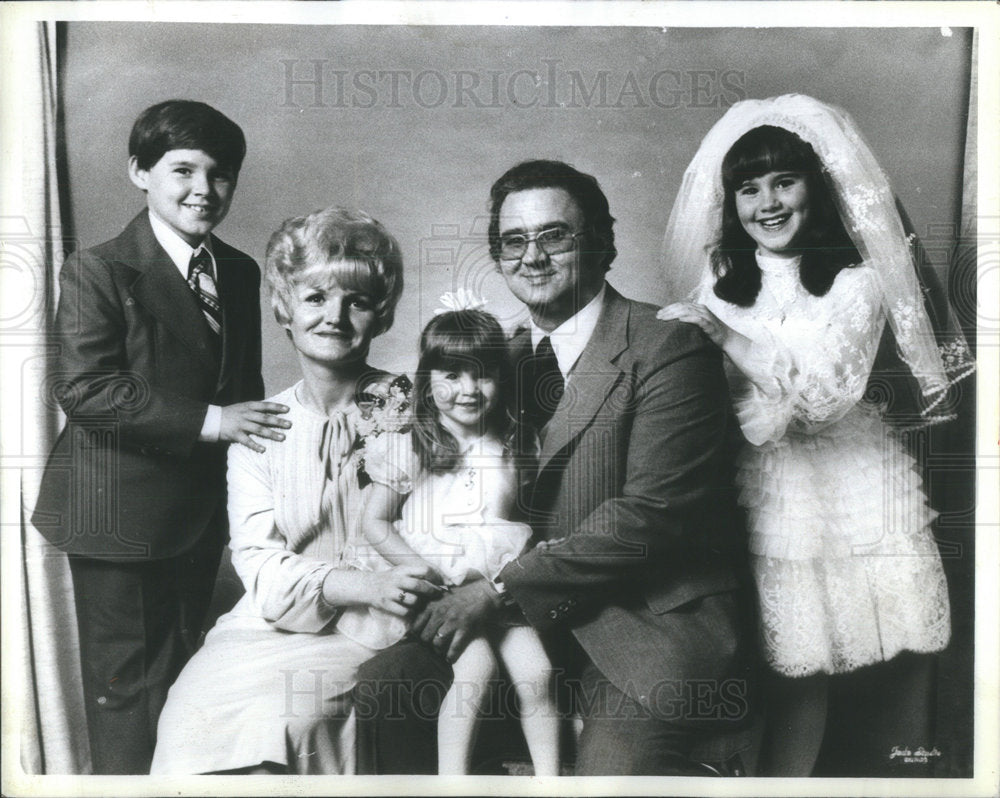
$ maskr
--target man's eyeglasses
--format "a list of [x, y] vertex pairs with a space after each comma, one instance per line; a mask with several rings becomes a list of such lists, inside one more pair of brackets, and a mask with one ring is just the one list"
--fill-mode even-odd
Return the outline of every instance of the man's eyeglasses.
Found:
[[585, 234], [581, 232], [573, 233], [567, 228], [560, 225], [542, 230], [530, 235], [522, 234], [512, 234], [501, 236], [499, 244], [499, 258], [505, 260], [520, 260], [526, 252], [529, 242], [535, 241], [537, 246], [548, 255], [555, 255], [567, 252], [572, 249], [576, 238]]

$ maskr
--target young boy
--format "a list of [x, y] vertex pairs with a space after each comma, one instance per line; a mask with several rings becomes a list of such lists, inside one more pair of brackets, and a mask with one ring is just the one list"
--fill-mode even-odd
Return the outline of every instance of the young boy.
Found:
[[147, 774], [154, 746], [157, 720], [169, 687], [193, 649], [207, 607], [226, 534], [225, 466], [227, 445], [234, 441], [263, 452], [251, 435], [280, 442], [288, 407], [254, 400], [263, 398], [259, 301], [260, 272], [254, 260], [210, 235], [229, 210], [246, 147], [243, 130], [220, 112], [201, 102], [174, 100], [151, 106], [139, 116], [130, 135], [128, 171], [132, 182], [146, 194], [147, 206], [117, 238], [69, 257], [62, 269], [54, 338], [58, 354], [51, 386], [68, 419], [48, 461], [32, 522], [48, 540], [68, 554], [75, 595], [87, 721], [94, 774]]

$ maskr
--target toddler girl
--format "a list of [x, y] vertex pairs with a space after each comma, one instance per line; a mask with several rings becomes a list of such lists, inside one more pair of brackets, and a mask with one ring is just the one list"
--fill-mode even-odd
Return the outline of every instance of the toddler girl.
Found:
[[[408, 434], [388, 433], [370, 442], [365, 465], [372, 482], [361, 526], [368, 546], [359, 543], [357, 565], [378, 570], [401, 564], [424, 563], [427, 579], [446, 588], [476, 579], [492, 579], [523, 550], [532, 532], [525, 524], [514, 522], [519, 482], [513, 443], [515, 436], [508, 395], [514, 381], [502, 328], [493, 316], [476, 308], [439, 313], [421, 335], [419, 364], [414, 385], [415, 406], [412, 431]], [[552, 692], [552, 668], [536, 633], [528, 625], [494, 629], [471, 642], [453, 664], [454, 682], [441, 707], [438, 726], [439, 774], [466, 774], [469, 770], [478, 716], [489, 693], [488, 683], [497, 676], [497, 654], [509, 673], [519, 699], [523, 727], [536, 775], [558, 775], [558, 716]], [[339, 631], [375, 649], [389, 646], [408, 633], [408, 621], [373, 607], [346, 610], [338, 622]], [[416, 597], [405, 597], [404, 604], [416, 601]]]

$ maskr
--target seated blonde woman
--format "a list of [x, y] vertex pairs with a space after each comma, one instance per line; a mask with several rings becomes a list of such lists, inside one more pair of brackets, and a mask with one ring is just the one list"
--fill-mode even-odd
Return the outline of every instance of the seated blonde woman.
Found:
[[172, 687], [160, 720], [152, 770], [153, 774], [238, 773], [354, 773], [354, 721], [351, 693], [359, 666], [375, 652], [335, 631], [335, 621], [344, 606], [369, 605], [403, 617], [424, 597], [437, 592], [420, 566], [399, 566], [377, 574], [347, 569], [343, 559], [358, 530], [364, 485], [363, 458], [366, 440], [398, 425], [408, 404], [408, 383], [367, 365], [370, 340], [390, 327], [402, 287], [402, 262], [398, 244], [379, 223], [360, 212], [332, 208], [289, 220], [270, 238], [264, 270], [276, 318], [293, 345], [303, 379], [270, 399], [288, 406], [292, 426], [282, 442], [268, 441], [265, 452], [234, 445], [229, 451], [228, 480], [232, 560], [247, 592], [233, 610], [221, 617]]

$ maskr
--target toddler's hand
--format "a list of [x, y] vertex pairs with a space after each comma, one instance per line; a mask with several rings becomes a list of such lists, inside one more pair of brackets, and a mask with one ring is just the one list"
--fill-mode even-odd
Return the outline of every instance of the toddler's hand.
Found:
[[666, 306], [657, 312], [657, 318], [661, 320], [677, 320], [698, 325], [714, 343], [722, 349], [731, 333], [731, 329], [703, 305], [695, 303], [679, 302]]
[[285, 436], [278, 429], [287, 429], [292, 426], [290, 421], [279, 416], [290, 411], [287, 406], [271, 402], [251, 401], [222, 407], [220, 433], [220, 440], [241, 444], [254, 451], [262, 454], [266, 448], [254, 440], [251, 435], [278, 441], [284, 440]]

